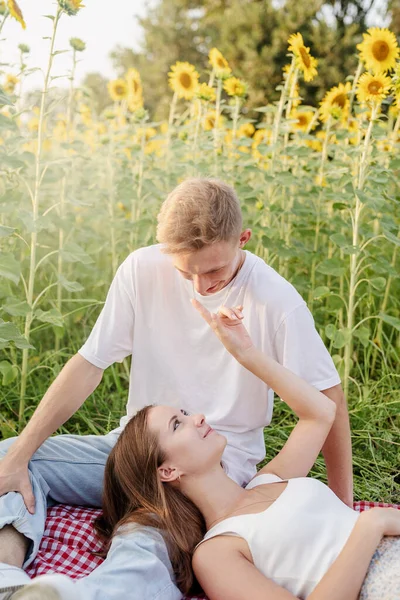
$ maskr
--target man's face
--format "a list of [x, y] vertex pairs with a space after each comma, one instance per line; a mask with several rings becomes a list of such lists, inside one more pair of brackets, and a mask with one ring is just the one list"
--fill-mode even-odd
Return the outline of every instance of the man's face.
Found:
[[185, 279], [192, 280], [196, 292], [204, 296], [210, 295], [222, 289], [230, 282], [240, 263], [240, 240], [236, 242], [232, 241], [227, 242], [225, 241], [217, 242], [192, 253], [179, 255], [172, 255], [174, 267], [178, 270]]

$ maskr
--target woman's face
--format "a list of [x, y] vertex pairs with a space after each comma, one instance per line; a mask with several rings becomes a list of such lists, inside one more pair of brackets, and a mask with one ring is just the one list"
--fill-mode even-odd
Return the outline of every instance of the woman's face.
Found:
[[174, 481], [181, 476], [199, 475], [219, 465], [226, 442], [226, 438], [215, 431], [207, 424], [203, 414], [189, 415], [186, 411], [167, 406], [156, 406], [151, 409], [148, 416], [148, 424], [151, 431], [156, 434], [160, 445], [167, 458], [159, 470], [162, 481]]

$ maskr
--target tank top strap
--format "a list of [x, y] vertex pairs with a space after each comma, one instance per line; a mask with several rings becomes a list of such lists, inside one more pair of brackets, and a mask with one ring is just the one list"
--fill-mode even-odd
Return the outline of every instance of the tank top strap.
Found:
[[260, 485], [261, 485], [278, 482], [283, 482], [288, 480], [286, 480], [282, 479], [276, 475], [271, 473], [264, 473], [266, 474], [257, 475], [248, 483], [245, 489], [249, 490]]

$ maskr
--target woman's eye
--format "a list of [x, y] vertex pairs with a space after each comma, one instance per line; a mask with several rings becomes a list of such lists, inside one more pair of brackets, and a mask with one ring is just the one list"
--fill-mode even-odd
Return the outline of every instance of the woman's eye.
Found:
[[177, 428], [177, 427], [180, 423], [180, 422], [177, 418], [174, 422], [173, 429], [174, 432]]
[[181, 413], [185, 416], [189, 416], [189, 413], [185, 410], [181, 409]]

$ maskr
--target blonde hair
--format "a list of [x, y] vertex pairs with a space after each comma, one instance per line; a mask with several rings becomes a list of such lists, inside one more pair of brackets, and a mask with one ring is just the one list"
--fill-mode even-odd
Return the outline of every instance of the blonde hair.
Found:
[[157, 239], [163, 246], [163, 252], [170, 254], [183, 254], [199, 250], [206, 246], [217, 242], [238, 239], [242, 230], [242, 215], [239, 200], [233, 188], [219, 179], [209, 178], [189, 178], [176, 187], [168, 196], [162, 205], [158, 216]]

